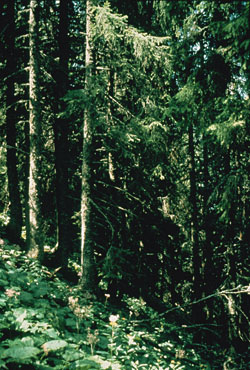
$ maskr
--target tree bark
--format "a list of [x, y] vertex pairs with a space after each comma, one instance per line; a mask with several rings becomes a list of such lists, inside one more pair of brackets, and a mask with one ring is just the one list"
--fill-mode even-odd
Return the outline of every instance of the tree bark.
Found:
[[[209, 184], [210, 183], [208, 167], [209, 160], [208, 155], [208, 147], [206, 143], [206, 138], [204, 135], [203, 140], [203, 167], [204, 185], [203, 208], [203, 222], [204, 228], [205, 238], [203, 246], [203, 261], [204, 265], [203, 274], [203, 289], [205, 296], [209, 295], [217, 288], [216, 284], [217, 284], [214, 274], [213, 258], [214, 248], [212, 237], [213, 235], [212, 215], [209, 209], [208, 201], [210, 193]], [[207, 318], [212, 321], [213, 315], [213, 301], [209, 299], [206, 303]]]
[[[92, 116], [89, 105], [85, 109], [83, 129], [83, 150], [82, 173], [81, 207], [81, 285], [83, 289], [91, 292], [95, 292], [97, 287], [96, 284], [96, 271], [93, 242], [91, 238], [91, 197], [92, 177], [91, 168], [92, 146]], [[91, 38], [90, 34], [91, 28], [91, 20], [90, 13], [92, 4], [91, 0], [86, 0], [86, 35], [85, 58], [85, 89], [87, 93], [91, 93], [92, 83], [92, 70], [93, 60], [92, 62]]]
[[[198, 212], [197, 197], [196, 169], [195, 166], [195, 158], [194, 137], [193, 126], [194, 125], [190, 124], [189, 129], [189, 144], [190, 166], [189, 174], [190, 178], [190, 196], [191, 218], [191, 233], [192, 255], [193, 279], [193, 299], [196, 300], [201, 297], [201, 287], [202, 283], [201, 276], [201, 262], [199, 240]], [[200, 305], [194, 303], [193, 308], [193, 317], [196, 319], [194, 320], [199, 322], [201, 315]]]
[[[67, 269], [68, 257], [72, 239], [71, 230], [72, 230], [71, 223], [71, 208], [69, 202], [69, 179], [68, 175], [69, 161], [69, 145], [68, 141], [69, 127], [69, 123], [67, 119], [57, 116], [53, 126], [55, 141], [55, 153], [56, 175], [56, 191], [57, 213], [58, 243], [58, 263], [63, 269]], [[58, 114], [65, 110], [65, 105], [62, 99], [68, 91], [68, 72], [69, 50], [68, 23], [69, 0], [60, 0], [60, 17], [58, 41], [59, 53], [59, 63], [56, 75], [56, 105], [55, 109]]]
[[29, 137], [30, 141], [29, 186], [29, 210], [28, 231], [26, 229], [27, 237], [28, 256], [42, 260], [43, 254], [43, 237], [41, 209], [39, 197], [41, 190], [41, 178], [42, 180], [41, 168], [41, 112], [39, 86], [39, 68], [38, 39], [38, 0], [31, 0], [30, 3], [29, 30], [29, 46], [30, 50], [29, 69]]
[[15, 43], [15, 0], [9, 0], [7, 4], [7, 10], [6, 14], [7, 18], [7, 27], [5, 32], [6, 50], [6, 129], [7, 157], [7, 174], [8, 180], [9, 202], [9, 207], [10, 219], [6, 229], [7, 233], [7, 238], [14, 243], [19, 243], [21, 238], [22, 224], [22, 209], [20, 197], [19, 183], [17, 167], [16, 140], [16, 126], [17, 118], [15, 106], [16, 101], [15, 96], [14, 77], [16, 70]]

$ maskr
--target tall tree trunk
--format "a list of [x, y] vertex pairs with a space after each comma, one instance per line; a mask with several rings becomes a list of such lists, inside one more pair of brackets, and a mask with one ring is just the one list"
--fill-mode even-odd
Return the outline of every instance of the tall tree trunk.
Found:
[[[82, 267], [81, 276], [81, 284], [83, 289], [92, 292], [96, 291], [96, 268], [95, 264], [93, 243], [91, 237], [91, 200], [92, 174], [91, 168], [92, 146], [92, 118], [90, 109], [88, 105], [85, 110], [83, 129], [83, 151], [82, 174], [81, 206], [81, 269]], [[92, 67], [93, 63], [92, 58], [92, 52], [90, 43], [91, 19], [90, 14], [92, 2], [91, 0], [86, 0], [86, 35], [85, 58], [85, 89], [87, 93], [91, 93], [92, 83]]]
[[[208, 161], [209, 163], [208, 154], [208, 147], [205, 142], [206, 138], [203, 136], [203, 180], [204, 186], [203, 209], [203, 221], [205, 236], [203, 252], [204, 264], [204, 287], [205, 295], [211, 294], [214, 290], [216, 282], [213, 278], [211, 282], [212, 273], [214, 272], [213, 267], [213, 262], [212, 260], [213, 252], [212, 231], [213, 233], [211, 222], [211, 215], [208, 207], [209, 191], [210, 193], [209, 186], [209, 180]], [[210, 312], [211, 307], [211, 301], [208, 301], [207, 304], [208, 311], [208, 315], [212, 317], [212, 312]]]
[[[191, 218], [191, 234], [192, 254], [193, 276], [193, 299], [196, 300], [201, 297], [201, 287], [202, 283], [201, 278], [201, 262], [199, 240], [198, 212], [197, 197], [197, 190], [195, 160], [194, 135], [193, 129], [193, 125], [190, 123], [189, 130], [189, 144], [190, 166], [189, 174], [190, 178], [190, 196]], [[201, 310], [199, 304], [193, 304], [193, 316], [196, 322], [200, 320], [201, 316]]]
[[38, 5], [39, 7], [38, 0], [30, 0], [29, 33], [29, 46], [30, 50], [29, 69], [29, 131], [30, 147], [29, 180], [29, 215], [27, 235], [28, 252], [29, 256], [42, 260], [43, 254], [43, 237], [41, 209], [39, 198], [41, 190], [41, 180], [42, 176], [41, 171], [41, 113], [39, 87], [39, 76], [38, 33]]
[[[203, 181], [204, 185], [203, 208], [202, 215], [203, 213], [203, 218], [204, 240], [202, 245], [203, 253], [203, 271], [202, 269], [203, 277], [203, 281], [202, 292], [205, 296], [209, 296], [211, 294], [216, 291], [220, 283], [216, 277], [216, 272], [214, 264], [214, 259], [213, 257], [215, 253], [214, 242], [214, 238], [213, 234], [214, 226], [213, 218], [215, 217], [212, 213], [208, 203], [209, 203], [209, 197], [211, 193], [211, 186], [209, 172], [209, 164], [208, 145], [206, 141], [206, 136], [203, 136]], [[215, 304], [218, 304], [214, 300], [210, 299], [205, 301], [204, 308], [204, 313], [207, 323], [214, 323], [214, 318]], [[209, 344], [213, 343], [214, 339], [214, 334], [211, 332], [207, 332], [204, 337], [204, 341]]]
[[15, 98], [14, 77], [16, 70], [15, 45], [15, 0], [9, 0], [7, 4], [7, 9], [6, 13], [7, 17], [7, 27], [5, 31], [6, 49], [6, 77], [7, 75], [6, 84], [6, 132], [7, 154], [7, 173], [8, 179], [9, 201], [10, 220], [7, 226], [7, 237], [12, 242], [17, 243], [21, 240], [22, 222], [22, 209], [20, 195], [18, 176], [17, 166], [16, 143], [16, 127], [17, 117], [15, 107]]
[[[238, 285], [238, 276], [237, 271], [239, 247], [240, 247], [240, 240], [237, 241], [238, 244], [237, 249], [235, 242], [239, 229], [237, 222], [237, 217], [239, 210], [239, 203], [240, 199], [235, 195], [230, 204], [228, 212], [228, 218], [226, 221], [225, 236], [226, 234], [226, 270], [227, 272], [226, 285], [228, 289], [235, 289]], [[243, 344], [241, 341], [241, 337], [239, 319], [243, 312], [240, 308], [239, 310], [241, 299], [233, 294], [228, 294], [227, 297], [226, 305], [228, 312], [229, 319], [228, 324], [228, 335], [231, 354], [239, 353], [240, 348]], [[236, 159], [235, 161], [235, 153], [229, 149], [226, 159], [225, 177], [230, 177], [232, 174], [232, 167], [235, 166], [239, 167]], [[236, 193], [237, 195], [237, 189], [230, 189]], [[234, 164], [231, 167], [231, 161]]]
[[[56, 189], [57, 211], [58, 243], [58, 264], [65, 269], [67, 268], [68, 258], [70, 248], [72, 239], [71, 233], [72, 229], [71, 224], [71, 214], [69, 202], [69, 180], [68, 176], [69, 158], [69, 149], [68, 138], [69, 124], [68, 120], [60, 117], [56, 117], [54, 125], [55, 149], [56, 177]], [[66, 94], [68, 87], [68, 71], [69, 49], [68, 22], [69, 0], [60, 0], [60, 17], [58, 41], [59, 53], [59, 63], [56, 75], [56, 105], [57, 115], [65, 110], [65, 105], [61, 98]]]

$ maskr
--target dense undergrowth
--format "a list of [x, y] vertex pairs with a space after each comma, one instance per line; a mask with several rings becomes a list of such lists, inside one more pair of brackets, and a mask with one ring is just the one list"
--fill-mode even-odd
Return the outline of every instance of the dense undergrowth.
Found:
[[119, 306], [110, 304], [108, 294], [101, 300], [81, 291], [77, 286], [72, 286], [58, 276], [25, 255], [16, 248], [5, 244], [0, 249], [0, 307], [1, 311], [0, 322], [0, 369], [34, 369], [45, 370], [54, 369], [81, 370], [104, 369], [118, 370], [127, 369], [161, 370], [173, 369], [177, 370], [186, 369], [221, 369], [219, 348], [202, 347], [194, 344], [192, 334], [181, 324], [168, 323], [142, 300], [129, 297], [125, 297]]

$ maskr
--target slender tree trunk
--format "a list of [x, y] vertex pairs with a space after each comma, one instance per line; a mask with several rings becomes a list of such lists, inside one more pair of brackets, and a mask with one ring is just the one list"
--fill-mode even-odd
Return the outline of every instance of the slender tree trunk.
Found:
[[[117, 205], [120, 203], [119, 194], [116, 188], [120, 187], [119, 180], [117, 174], [117, 169], [115, 165], [115, 159], [113, 155], [112, 151], [108, 151], [107, 156], [107, 162], [108, 166], [107, 171], [108, 175], [107, 179], [107, 183], [109, 183], [109, 190], [111, 199], [113, 203]], [[109, 80], [107, 88], [108, 93], [107, 110], [106, 120], [108, 136], [110, 138], [110, 132], [114, 123], [113, 122], [114, 109], [113, 105], [112, 100], [115, 96], [116, 79], [116, 75], [113, 69], [110, 67], [109, 74]], [[121, 213], [117, 207], [114, 211], [114, 222], [112, 222], [112, 236], [109, 247], [106, 252], [106, 260], [113, 257], [113, 248], [114, 244], [117, 247], [122, 245], [121, 234], [121, 229], [118, 227], [121, 223]], [[108, 291], [111, 296], [111, 300], [116, 298], [119, 291], [119, 281], [117, 277], [117, 263], [112, 264], [110, 261], [107, 264], [109, 269], [108, 274], [113, 277], [108, 278]], [[109, 138], [109, 144], [112, 149], [113, 143]], [[109, 55], [111, 61], [113, 56]]]
[[22, 222], [22, 213], [17, 166], [16, 141], [16, 127], [17, 117], [15, 107], [15, 100], [14, 75], [16, 71], [15, 44], [15, 0], [9, 0], [7, 6], [7, 27], [5, 31], [7, 48], [6, 53], [6, 74], [7, 78], [6, 83], [6, 132], [7, 154], [7, 173], [8, 179], [9, 201], [10, 220], [7, 226], [7, 237], [12, 242], [17, 243], [21, 240]]
[[[201, 297], [201, 287], [202, 283], [201, 276], [201, 262], [199, 240], [198, 212], [197, 197], [196, 170], [195, 165], [195, 156], [194, 139], [193, 126], [194, 125], [190, 124], [189, 129], [189, 145], [190, 165], [190, 169], [189, 173], [190, 177], [190, 195], [191, 217], [191, 232], [192, 254], [193, 276], [193, 299], [196, 300]], [[193, 308], [193, 317], [195, 318], [196, 322], [200, 320], [201, 314], [200, 306], [194, 303]]]
[[[226, 227], [226, 241], [227, 245], [226, 256], [226, 265], [227, 277], [226, 282], [228, 289], [234, 289], [238, 284], [237, 268], [238, 256], [238, 248], [236, 248], [235, 242], [236, 236], [238, 232], [237, 217], [239, 210], [239, 206], [237, 197], [234, 197], [230, 205]], [[232, 354], [238, 353], [242, 344], [241, 340], [240, 331], [239, 318], [242, 312], [239, 308], [240, 306], [240, 299], [232, 294], [228, 294], [226, 304], [228, 312], [229, 319], [228, 326], [228, 331], [230, 350]], [[231, 164], [231, 157], [234, 152], [229, 149], [226, 160], [225, 176], [230, 176], [232, 171]], [[233, 158], [234, 166], [238, 162]]]
[[[113, 107], [111, 100], [111, 98], [113, 98], [115, 94], [115, 74], [112, 68], [109, 72], [109, 78], [108, 91], [109, 99], [107, 103], [107, 124], [108, 130], [109, 132], [112, 125]], [[115, 182], [116, 178], [115, 177], [115, 170], [114, 159], [112, 154], [109, 150], [108, 155], [108, 168], [109, 180], [112, 182], [110, 183]]]
[[[65, 269], [67, 268], [68, 258], [70, 248], [72, 241], [72, 237], [71, 233], [72, 229], [71, 224], [71, 208], [69, 202], [69, 180], [68, 176], [69, 158], [69, 149], [68, 138], [69, 124], [68, 120], [60, 117], [56, 117], [54, 125], [55, 149], [56, 177], [56, 189], [57, 211], [58, 243], [58, 263]], [[60, 0], [60, 17], [58, 43], [59, 51], [59, 63], [57, 72], [56, 91], [57, 105], [56, 110], [58, 114], [64, 111], [65, 105], [61, 98], [66, 94], [68, 87], [68, 69], [69, 49], [68, 26], [68, 16], [69, 0]]]
[[[214, 290], [216, 282], [213, 278], [211, 281], [211, 279], [213, 272], [213, 266], [212, 259], [213, 253], [212, 230], [211, 219], [211, 215], [208, 207], [209, 189], [209, 183], [208, 160], [209, 162], [208, 155], [208, 148], [206, 142], [203, 145], [203, 177], [204, 186], [203, 209], [203, 220], [205, 236], [203, 252], [204, 264], [204, 281], [203, 288], [205, 292], [205, 296], [211, 294]], [[207, 314], [212, 317], [212, 301], [209, 300], [207, 303], [207, 310], [208, 308]], [[203, 142], [207, 139], [204, 137]]]
[[[93, 242], [91, 236], [91, 197], [92, 177], [91, 168], [92, 146], [92, 119], [89, 105], [85, 110], [83, 130], [83, 151], [82, 174], [81, 206], [81, 269], [82, 267], [81, 276], [81, 284], [83, 289], [92, 292], [96, 291], [96, 271]], [[90, 12], [92, 2], [90, 0], [86, 0], [86, 35], [85, 58], [85, 90], [91, 94], [92, 83], [91, 79], [92, 75], [92, 52], [90, 42], [91, 21]]]
[[41, 190], [41, 181], [42, 177], [41, 170], [41, 113], [39, 87], [39, 75], [38, 36], [38, 0], [30, 0], [30, 7], [29, 30], [30, 63], [29, 68], [29, 126], [30, 150], [29, 179], [29, 227], [27, 231], [28, 254], [32, 257], [42, 260], [43, 252], [43, 245], [42, 234], [43, 236], [41, 209], [39, 198]]
[[[209, 172], [209, 163], [208, 146], [206, 142], [206, 137], [203, 137], [203, 180], [204, 186], [203, 209], [203, 218], [204, 240], [202, 247], [203, 247], [203, 272], [203, 289], [202, 293], [206, 296], [208, 296], [216, 291], [220, 283], [216, 277], [215, 265], [213, 256], [216, 254], [214, 246], [214, 238], [213, 234], [214, 226], [213, 219], [214, 215], [213, 215], [209, 206], [209, 197], [211, 193], [211, 186]], [[204, 312], [205, 318], [208, 323], [213, 323], [214, 321], [215, 304], [218, 304], [211, 299], [204, 302]], [[204, 341], [209, 344], [212, 344], [214, 340], [214, 336], [213, 332], [207, 332], [204, 337]]]

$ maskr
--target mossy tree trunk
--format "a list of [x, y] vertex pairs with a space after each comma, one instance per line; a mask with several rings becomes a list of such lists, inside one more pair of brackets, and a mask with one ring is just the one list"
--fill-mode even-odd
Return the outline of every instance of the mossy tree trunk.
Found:
[[42, 179], [41, 166], [41, 135], [42, 131], [41, 126], [41, 112], [39, 86], [39, 54], [38, 49], [39, 45], [38, 32], [38, 6], [39, 8], [38, 0], [31, 0], [30, 3], [29, 26], [29, 48], [30, 52], [29, 63], [29, 135], [30, 145], [29, 168], [29, 183], [28, 196], [29, 200], [28, 229], [26, 230], [27, 236], [27, 247], [29, 256], [42, 260], [43, 254], [43, 235], [42, 222], [41, 207], [39, 198], [41, 191], [41, 183]]
[[[93, 113], [92, 111], [93, 107], [88, 104], [85, 110], [84, 116], [83, 133], [83, 148], [82, 171], [81, 207], [81, 285], [83, 289], [91, 292], [95, 292], [97, 288], [96, 283], [96, 270], [93, 241], [91, 235], [91, 215], [91, 192], [93, 177], [91, 168], [92, 162], [91, 160], [92, 156], [92, 117]], [[92, 74], [93, 62], [91, 46], [91, 10], [92, 0], [86, 0], [86, 34], [85, 57], [85, 89], [87, 94], [91, 94], [92, 87]]]
[[[190, 209], [191, 213], [190, 218], [191, 224], [190, 231], [191, 235], [192, 255], [193, 281], [193, 299], [197, 300], [201, 298], [202, 292], [201, 267], [200, 245], [199, 238], [198, 210], [197, 197], [197, 183], [196, 172], [195, 155], [194, 134], [194, 130], [193, 125], [194, 124], [190, 123], [188, 134], [189, 140], [189, 146], [190, 166], [189, 170], [190, 184]], [[193, 316], [195, 320], [199, 322], [201, 319], [201, 308], [199, 304], [193, 304]]]

